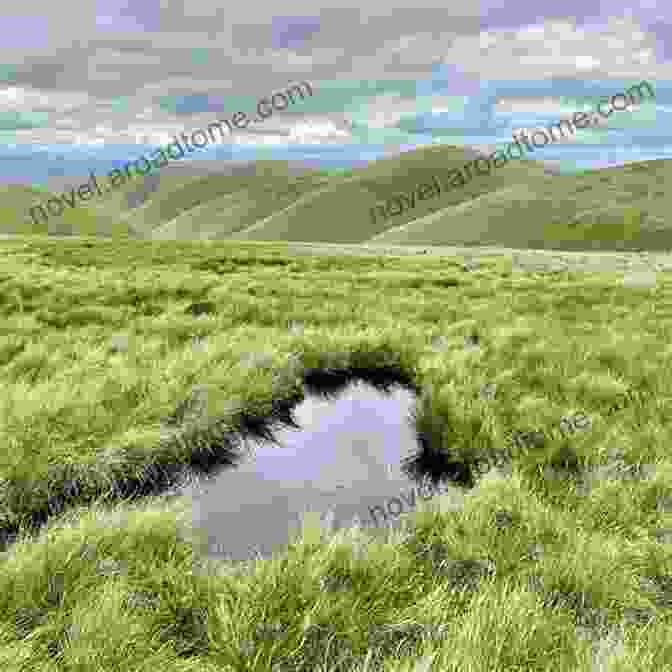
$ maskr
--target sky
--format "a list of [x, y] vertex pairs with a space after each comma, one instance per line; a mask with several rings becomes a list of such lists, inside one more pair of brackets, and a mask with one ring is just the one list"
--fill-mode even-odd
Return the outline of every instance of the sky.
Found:
[[306, 80], [314, 94], [190, 155], [190, 160], [298, 159], [316, 166], [347, 168], [430, 144], [469, 146], [489, 152], [508, 145], [515, 130], [543, 128], [577, 112], [594, 110], [597, 103], [644, 81], [651, 83], [656, 99], [647, 99], [528, 155], [565, 173], [672, 156], [672, 9], [658, 0], [641, 0], [635, 11], [622, 1], [567, 0], [563, 3], [492, 0], [458, 3], [424, 0], [412, 3], [339, 0], [337, 7], [320, 0], [267, 0], [263, 3], [226, 3], [207, 0], [63, 0], [53, 4], [38, 0], [23, 0], [2, 13], [0, 39], [0, 181], [45, 184], [50, 176], [82, 176], [94, 169], [99, 175], [173, 141], [174, 134], [188, 133], [242, 110], [254, 117], [257, 100]]

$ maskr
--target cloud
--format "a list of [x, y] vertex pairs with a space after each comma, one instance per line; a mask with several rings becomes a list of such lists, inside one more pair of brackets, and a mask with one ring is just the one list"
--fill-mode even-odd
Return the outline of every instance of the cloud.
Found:
[[462, 64], [468, 72], [479, 74], [483, 79], [509, 79], [513, 71], [517, 79], [535, 79], [590, 76], [595, 78], [608, 77], [630, 77], [637, 71], [641, 79], [653, 76], [642, 66], [655, 64], [654, 42], [632, 20], [611, 18], [603, 24], [586, 27], [577, 26], [569, 21], [551, 21], [544, 24], [525, 26], [515, 30], [504, 30], [488, 32], [485, 40], [483, 35], [461, 36], [454, 41], [446, 56], [449, 61]]
[[[22, 0], [20, 8], [7, 13], [0, 25], [6, 86], [0, 88], [0, 105], [5, 114], [0, 123], [5, 130], [16, 129], [12, 142], [49, 146], [60, 142], [101, 145], [169, 142], [175, 133], [193, 130], [239, 110], [253, 110], [257, 99], [302, 78], [316, 84], [316, 95], [237, 136], [231, 143], [293, 145], [305, 143], [329, 146], [377, 142], [393, 148], [463, 133], [468, 140], [488, 145], [502, 118], [530, 116], [517, 125], [539, 126], [540, 118], [570, 106], [559, 94], [524, 92], [524, 82], [545, 81], [560, 89], [562, 80], [672, 80], [667, 54], [671, 26], [661, 6], [645, 1], [635, 18], [624, 3], [571, 0], [559, 7], [556, 3], [519, 4], [488, 0], [447, 9], [445, 0], [425, 0], [419, 8], [397, 0], [385, 2], [342, 0], [337, 8], [312, 0], [285, 0], [277, 17], [250, 3], [224, 5], [213, 0], [192, 0], [188, 3], [167, 3], [156, 0], [130, 3], [126, 0], [64, 0], [56, 5], [45, 5], [43, 0]], [[498, 82], [515, 78], [521, 85], [501, 91]], [[576, 84], [577, 95], [586, 93]]]

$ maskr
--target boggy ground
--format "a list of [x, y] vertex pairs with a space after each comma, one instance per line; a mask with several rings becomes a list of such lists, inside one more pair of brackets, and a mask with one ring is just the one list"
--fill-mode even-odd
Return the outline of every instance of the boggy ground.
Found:
[[[208, 244], [33, 237], [0, 241], [0, 447], [0, 520], [7, 546], [0, 564], [0, 669], [59, 671], [371, 670], [560, 671], [672, 669], [672, 558], [668, 542], [672, 503], [670, 441], [672, 293], [664, 263], [643, 282], [623, 282], [624, 271], [584, 265], [519, 270], [513, 255], [461, 255], [324, 254], [301, 246], [220, 243]], [[457, 500], [441, 496], [410, 516], [408, 527], [382, 539], [356, 529], [334, 535], [313, 525], [287, 552], [249, 566], [205, 563], [182, 500], [133, 496], [158, 494], [181, 464], [204, 469], [232, 454], [239, 431], [265, 434], [269, 416], [279, 421], [302, 396], [302, 380], [324, 370], [365, 377], [393, 374], [421, 391], [417, 422], [423, 437], [457, 464], [465, 495]], [[566, 418], [589, 417], [578, 429]]]

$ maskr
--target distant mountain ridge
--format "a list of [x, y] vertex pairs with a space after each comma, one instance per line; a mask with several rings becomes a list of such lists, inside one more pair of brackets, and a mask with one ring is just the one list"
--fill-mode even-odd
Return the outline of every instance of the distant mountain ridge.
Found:
[[375, 204], [442, 178], [472, 159], [486, 155], [471, 148], [431, 145], [348, 170], [312, 169], [298, 162], [266, 161], [212, 164], [202, 162], [164, 167], [160, 173], [136, 178], [114, 192], [55, 218], [38, 230], [27, 214], [30, 207], [45, 199], [44, 191], [21, 185], [4, 185], [0, 216], [0, 234], [25, 233], [120, 236], [162, 239], [217, 239], [413, 245], [486, 245], [577, 250], [672, 249], [672, 228], [668, 224], [665, 185], [670, 183], [672, 161], [664, 159], [582, 172], [574, 175], [562, 174], [542, 162], [519, 159], [487, 175], [476, 175], [464, 186], [442, 190], [438, 197], [417, 202], [403, 213], [378, 221], [369, 214]]

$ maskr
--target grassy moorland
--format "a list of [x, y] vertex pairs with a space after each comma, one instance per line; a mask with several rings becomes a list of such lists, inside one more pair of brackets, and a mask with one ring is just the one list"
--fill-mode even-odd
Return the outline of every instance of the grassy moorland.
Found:
[[[643, 671], [672, 669], [672, 465], [670, 461], [672, 286], [661, 263], [652, 287], [628, 276], [639, 268], [635, 255], [604, 257], [603, 268], [540, 252], [537, 267], [520, 269], [517, 253], [394, 254], [379, 247], [345, 248], [276, 244], [31, 236], [0, 240], [0, 526], [8, 543], [0, 561], [0, 670], [20, 671], [352, 671], [585, 672], [602, 669]], [[409, 526], [388, 538], [375, 538], [358, 529], [337, 533], [309, 526], [303, 538], [271, 559], [239, 566], [205, 560], [185, 502], [153, 497], [177, 465], [208, 466], [234, 449], [238, 432], [260, 432], [302, 397], [304, 376], [324, 368], [364, 377], [391, 372], [421, 389], [417, 427], [473, 477], [458, 506], [440, 496], [409, 517]], [[561, 431], [563, 417], [587, 415], [590, 424], [570, 433]], [[189, 411], [196, 387], [207, 390], [204, 407]], [[495, 397], [480, 394], [491, 383]]]

